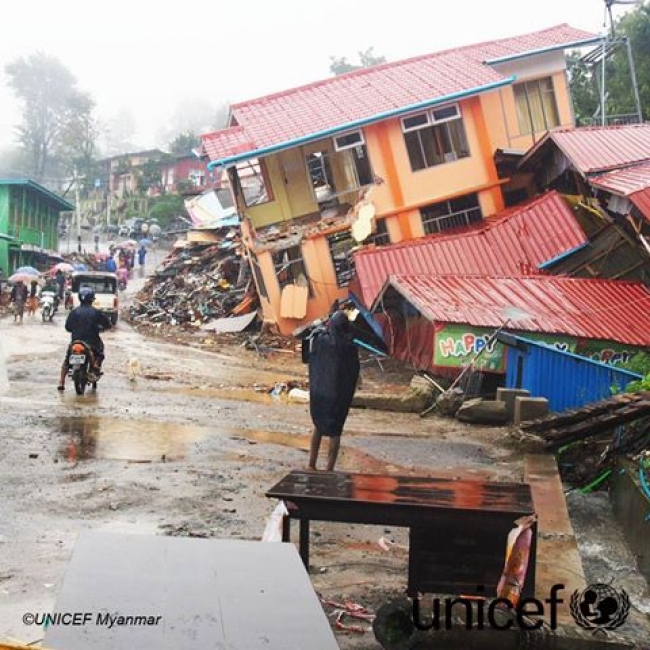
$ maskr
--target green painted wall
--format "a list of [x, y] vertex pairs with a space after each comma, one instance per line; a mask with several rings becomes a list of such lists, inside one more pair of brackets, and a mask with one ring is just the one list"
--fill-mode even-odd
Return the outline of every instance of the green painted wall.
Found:
[[[45, 191], [41, 192], [37, 187], [21, 183], [9, 184], [0, 185], [0, 234], [13, 238], [13, 250], [24, 244], [30, 245], [39, 249], [58, 250], [58, 224], [60, 207]], [[32, 262], [36, 254], [31, 251], [20, 251], [19, 255], [10, 256], [11, 240], [0, 236], [0, 264], [6, 277], [10, 275], [16, 265], [28, 264]]]

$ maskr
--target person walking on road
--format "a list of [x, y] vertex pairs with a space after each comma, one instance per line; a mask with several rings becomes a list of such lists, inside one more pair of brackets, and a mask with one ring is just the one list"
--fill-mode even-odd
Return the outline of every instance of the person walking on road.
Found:
[[25, 306], [28, 296], [28, 287], [21, 281], [17, 281], [12, 288], [10, 300], [13, 306], [14, 322], [23, 323], [23, 318]]
[[144, 267], [145, 263], [145, 259], [147, 254], [147, 250], [144, 244], [142, 244], [138, 251], [138, 262], [141, 269]]
[[339, 452], [342, 432], [357, 385], [360, 369], [358, 350], [352, 341], [352, 335], [349, 320], [345, 312], [337, 310], [329, 320], [326, 326], [315, 331], [312, 335], [309, 356], [309, 379], [310, 413], [314, 427], [310, 444], [309, 469], [316, 470], [322, 436], [329, 437], [329, 442], [326, 471], [333, 471]]

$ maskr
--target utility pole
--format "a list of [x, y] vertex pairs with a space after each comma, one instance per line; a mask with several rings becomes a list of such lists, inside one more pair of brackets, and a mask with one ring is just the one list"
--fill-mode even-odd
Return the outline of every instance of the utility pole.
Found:
[[107, 195], [107, 207], [106, 222], [106, 226], [107, 238], [110, 239], [109, 234], [109, 228], [111, 221], [111, 199], [112, 197], [110, 185], [110, 179], [109, 184]]
[[79, 178], [75, 167], [74, 172], [75, 203], [75, 210], [77, 229], [77, 243], [78, 253], [81, 253], [81, 214], [80, 209], [79, 186]]

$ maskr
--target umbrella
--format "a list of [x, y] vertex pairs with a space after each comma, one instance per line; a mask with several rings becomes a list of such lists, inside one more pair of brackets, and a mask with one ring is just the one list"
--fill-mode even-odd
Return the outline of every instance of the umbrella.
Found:
[[151, 239], [145, 238], [139, 240], [138, 245], [143, 246], [147, 246], [153, 243]]
[[73, 265], [67, 262], [59, 262], [53, 266], [50, 270], [50, 274], [54, 275], [59, 270], [64, 273], [70, 273], [75, 270]]
[[133, 240], [126, 240], [122, 242], [121, 242], [116, 245], [116, 247], [121, 248], [134, 248], [137, 246], [137, 242]]
[[14, 270], [14, 274], [24, 274], [32, 276], [39, 276], [40, 272], [35, 268], [31, 266], [24, 266], [18, 268]]
[[363, 344], [365, 343], [380, 352], [387, 353], [388, 349], [381, 326], [370, 311], [364, 306], [356, 295], [350, 291], [349, 294], [349, 299], [359, 313], [351, 324], [351, 328], [356, 339]]
[[22, 282], [28, 285], [34, 280], [40, 282], [40, 278], [31, 274], [15, 272], [15, 273], [11, 275], [8, 279], [9, 282], [12, 283]]
[[[97, 260], [105, 260], [112, 256], [109, 253], [105, 252], [94, 253], [94, 258]], [[87, 270], [85, 269], [84, 269], [82, 270]]]

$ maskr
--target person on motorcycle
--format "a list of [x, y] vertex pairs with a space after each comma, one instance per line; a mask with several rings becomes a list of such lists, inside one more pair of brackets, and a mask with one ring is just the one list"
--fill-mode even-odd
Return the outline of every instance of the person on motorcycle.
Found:
[[[105, 314], [92, 306], [95, 296], [94, 289], [83, 285], [79, 292], [80, 305], [70, 312], [66, 320], [65, 327], [71, 334], [71, 343], [76, 340], [84, 341], [93, 350], [94, 364], [94, 369], [97, 374], [101, 375], [101, 368], [104, 357], [104, 347], [99, 333], [111, 328], [111, 322]], [[69, 349], [68, 347], [61, 369], [60, 381], [58, 387], [59, 392], [65, 390], [65, 381], [69, 368], [68, 363]]]

